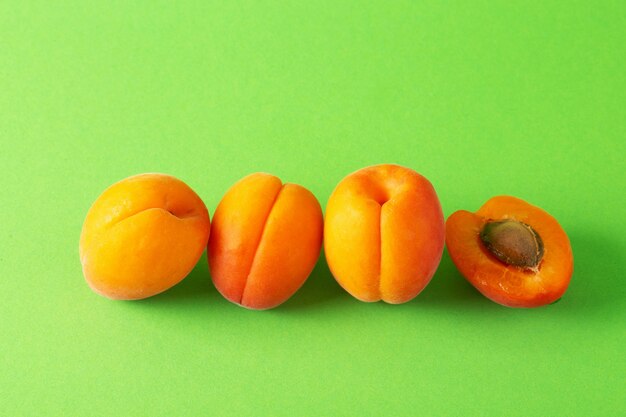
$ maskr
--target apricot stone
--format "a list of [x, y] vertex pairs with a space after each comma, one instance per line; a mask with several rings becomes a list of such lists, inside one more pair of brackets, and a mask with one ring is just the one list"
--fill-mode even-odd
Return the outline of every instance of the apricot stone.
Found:
[[94, 291], [108, 298], [125, 300], [146, 298], [166, 290], [181, 281], [194, 267], [206, 246], [210, 230], [209, 214], [203, 202], [191, 188], [181, 181], [171, 176], [162, 174], [142, 174], [127, 178], [111, 186], [102, 193], [90, 208], [83, 225], [80, 240], [80, 258], [84, 275], [87, 282]]
[[394, 304], [403, 303], [417, 296], [430, 281], [440, 261], [444, 245], [444, 218], [438, 198], [432, 185], [427, 179], [411, 169], [396, 165], [385, 164], [364, 168], [345, 177], [334, 190], [327, 205], [324, 230], [325, 240], [325, 254], [330, 270], [340, 285], [357, 299], [368, 302], [383, 301]]
[[312, 193], [301, 186], [294, 184], [283, 184], [279, 178], [265, 173], [256, 173], [243, 178], [229, 189], [219, 204], [214, 215], [208, 247], [208, 258], [213, 282], [220, 293], [230, 301], [250, 309], [268, 309], [279, 305], [292, 296], [303, 284], [311, 272], [319, 256], [322, 242], [323, 222], [321, 207]]

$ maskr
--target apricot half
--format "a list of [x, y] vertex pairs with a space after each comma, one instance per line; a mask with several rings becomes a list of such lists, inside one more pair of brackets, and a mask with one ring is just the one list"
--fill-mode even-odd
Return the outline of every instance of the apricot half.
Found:
[[280, 179], [270, 174], [254, 173], [240, 180], [229, 189], [219, 204], [214, 215], [208, 247], [208, 259], [214, 285], [223, 296], [232, 302], [250, 309], [267, 309], [275, 307], [287, 300], [301, 287], [311, 272], [320, 254], [323, 228], [323, 219], [320, 205], [312, 193], [300, 185], [282, 183]]
[[567, 289], [573, 272], [573, 255], [568, 237], [557, 221], [545, 211], [518, 198], [507, 196], [498, 196], [489, 200], [475, 213], [461, 210], [451, 214], [446, 223], [446, 243], [451, 257], [461, 274], [486, 297], [500, 304], [511, 307], [536, 307], [551, 303], [559, 299]]
[[101, 194], [88, 211], [80, 237], [80, 258], [84, 275], [87, 282], [94, 291], [109, 298], [126, 300], [146, 298], [166, 290], [181, 281], [194, 267], [206, 246], [210, 230], [210, 222], [208, 212], [203, 202], [189, 186], [172, 176], [161, 174], [142, 174], [127, 178], [111, 186]]
[[433, 186], [425, 177], [410, 169], [396, 165], [378, 165], [359, 170], [347, 176], [337, 185], [328, 202], [325, 221], [325, 252], [330, 270], [340, 285], [353, 296], [362, 301], [372, 302], [381, 300], [394, 304], [406, 302], [418, 295], [431, 279], [441, 259], [444, 243], [444, 221], [441, 207]]

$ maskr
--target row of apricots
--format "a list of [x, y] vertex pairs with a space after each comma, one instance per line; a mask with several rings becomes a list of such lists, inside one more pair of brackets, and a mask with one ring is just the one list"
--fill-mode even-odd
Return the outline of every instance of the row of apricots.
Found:
[[198, 195], [182, 181], [165, 174], [141, 174], [120, 181], [106, 189], [91, 206], [84, 222], [80, 239], [80, 259], [86, 281], [94, 291], [109, 298], [127, 300], [147, 298], [169, 289], [190, 273], [206, 248], [212, 280], [217, 290], [230, 301], [250, 309], [270, 309], [286, 301], [302, 286], [317, 262], [323, 242], [327, 263], [337, 282], [351, 295], [365, 302], [404, 303], [416, 297], [432, 279], [441, 259], [445, 240], [450, 256], [462, 275], [479, 291], [493, 301], [509, 307], [536, 307], [557, 301], [568, 287], [573, 270], [573, 257], [568, 237], [556, 220], [543, 210], [515, 197], [500, 196], [490, 199], [476, 213], [460, 210], [451, 215], [445, 224], [440, 203], [432, 185], [425, 177], [406, 167], [387, 164], [362, 168], [344, 178], [331, 193], [324, 219], [320, 205], [312, 193], [300, 185], [285, 183], [275, 176], [256, 172], [240, 180], [229, 189], [220, 202], [211, 221], [206, 206]]

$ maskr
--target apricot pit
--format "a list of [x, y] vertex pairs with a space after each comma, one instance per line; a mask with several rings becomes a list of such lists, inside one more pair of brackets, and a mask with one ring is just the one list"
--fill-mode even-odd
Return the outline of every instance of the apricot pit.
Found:
[[480, 234], [481, 241], [492, 254], [506, 265], [512, 265], [533, 270], [537, 268], [543, 256], [543, 243], [540, 236], [534, 230], [531, 226], [514, 220], [507, 219], [500, 221], [490, 221], [485, 224]]

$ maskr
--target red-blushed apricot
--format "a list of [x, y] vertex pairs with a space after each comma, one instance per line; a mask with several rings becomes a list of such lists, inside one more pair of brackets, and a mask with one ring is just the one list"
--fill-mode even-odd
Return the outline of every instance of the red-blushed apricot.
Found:
[[462, 210], [451, 214], [446, 223], [446, 244], [451, 257], [461, 274], [486, 297], [500, 304], [511, 307], [536, 307], [551, 303], [559, 299], [567, 289], [573, 272], [573, 255], [568, 237], [557, 221], [545, 211], [522, 200], [511, 196], [498, 196], [489, 200], [475, 213]]
[[206, 246], [210, 230], [209, 215], [205, 205], [195, 192], [183, 182], [171, 176], [162, 174], [140, 174], [120, 181], [106, 189], [91, 206], [84, 222], [80, 239], [80, 258], [84, 275], [87, 282], [94, 291], [108, 298], [129, 300], [146, 298], [166, 290], [181, 281], [195, 266]]
[[441, 259], [444, 243], [444, 221], [440, 203], [433, 187], [427, 179], [411, 169], [396, 165], [387, 164], [367, 167], [348, 175], [337, 185], [328, 202], [324, 226], [325, 254], [330, 270], [340, 285], [353, 296], [362, 301], [372, 302], [381, 300], [394, 304], [407, 302], [417, 296], [430, 281]]
[[208, 247], [208, 259], [213, 282], [220, 293], [230, 301], [250, 309], [268, 309], [278, 306], [292, 296], [303, 284], [311, 272], [320, 254], [323, 228], [323, 220], [321, 208], [317, 200], [310, 191], [296, 184], [283, 184], [279, 178], [265, 173], [254, 173], [240, 180], [229, 189], [219, 204], [214, 215]]

